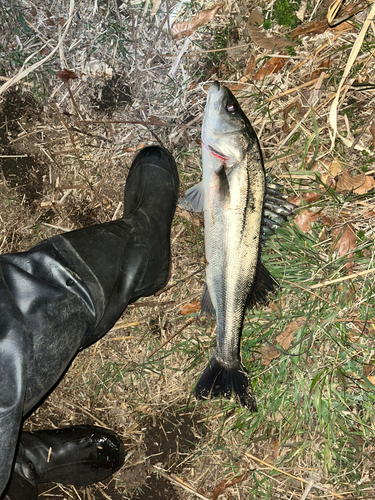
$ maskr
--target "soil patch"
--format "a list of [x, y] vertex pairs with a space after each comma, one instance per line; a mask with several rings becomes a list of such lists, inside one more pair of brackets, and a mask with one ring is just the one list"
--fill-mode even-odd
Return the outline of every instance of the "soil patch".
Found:
[[28, 94], [23, 95], [18, 92], [10, 92], [7, 96], [5, 101], [0, 111], [0, 121], [3, 125], [0, 129], [0, 165], [2, 172], [3, 182], [7, 186], [15, 189], [21, 197], [22, 203], [29, 205], [40, 199], [43, 193], [43, 177], [46, 173], [46, 167], [44, 163], [34, 156], [28, 153], [20, 152], [15, 145], [15, 140], [23, 130], [22, 125], [39, 119], [40, 113], [40, 109], [35, 100]]
[[160, 417], [147, 419], [145, 426], [145, 436], [144, 440], [149, 466], [149, 474], [145, 485], [141, 487], [142, 491], [136, 492], [133, 497], [134, 500], [163, 500], [179, 498], [180, 491], [178, 492], [168, 480], [159, 476], [157, 472], [153, 467], [155, 465], [176, 474], [180, 473], [183, 468], [183, 464], [187, 462], [189, 456], [199, 442], [201, 437], [205, 432], [205, 428], [201, 421], [202, 415], [194, 411], [187, 411], [179, 412], [171, 410]]

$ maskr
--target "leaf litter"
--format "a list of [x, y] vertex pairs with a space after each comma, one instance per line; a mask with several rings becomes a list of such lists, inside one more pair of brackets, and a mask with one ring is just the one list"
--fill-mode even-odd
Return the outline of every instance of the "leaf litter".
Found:
[[[189, 396], [215, 336], [215, 323], [209, 318], [188, 318], [179, 312], [202, 292], [203, 241], [200, 217], [188, 218], [178, 210], [172, 230], [173, 263], [170, 289], [130, 306], [112, 331], [97, 344], [80, 353], [57, 389], [25, 424], [31, 430], [74, 423], [100, 422], [118, 431], [126, 445], [128, 459], [123, 469], [110, 484], [78, 490], [81, 497], [102, 498], [101, 490], [116, 500], [123, 494], [131, 498], [137, 485], [145, 490], [135, 498], [157, 498], [158, 485], [166, 491], [164, 498], [193, 498], [220, 494], [224, 497], [267, 498], [264, 484], [272, 498], [302, 497], [301, 483], [313, 481], [315, 490], [334, 497], [353, 498], [352, 490], [371, 494], [371, 465], [360, 460], [348, 437], [361, 433], [368, 456], [374, 458], [371, 411], [372, 391], [362, 383], [360, 389], [351, 374], [361, 372], [362, 361], [372, 364], [374, 344], [366, 323], [373, 313], [371, 302], [374, 213], [373, 140], [371, 125], [372, 91], [357, 87], [356, 82], [372, 83], [372, 30], [360, 32], [372, 9], [360, 11], [331, 30], [326, 11], [316, 3], [307, 12], [297, 34], [275, 24], [267, 33], [258, 25], [262, 39], [285, 40], [286, 33], [301, 42], [291, 41], [296, 56], [281, 53], [286, 47], [270, 49], [253, 42], [248, 22], [254, 5], [249, 2], [226, 2], [205, 25], [179, 28], [190, 41], [172, 39], [173, 19], [188, 23], [216, 7], [209, 3], [178, 2], [172, 11], [162, 2], [125, 5], [65, 2], [46, 8], [41, 0], [29, 5], [21, 14], [32, 32], [14, 24], [25, 55], [45, 59], [31, 70], [14, 59], [14, 33], [3, 29], [1, 43], [8, 49], [2, 77], [7, 89], [16, 81], [23, 96], [2, 94], [1, 111], [7, 121], [8, 133], [1, 135], [3, 154], [33, 154], [39, 167], [20, 165], [12, 172], [2, 159], [4, 178], [1, 182], [2, 251], [20, 251], [49, 236], [120, 216], [123, 185], [135, 151], [147, 144], [160, 142], [173, 151], [179, 167], [182, 185], [194, 185], [200, 177], [200, 126], [207, 87], [218, 77], [234, 90], [260, 139], [268, 172], [299, 204], [303, 235], [291, 222], [266, 244], [262, 254], [281, 285], [281, 291], [265, 307], [249, 312], [245, 318], [244, 361], [250, 367], [260, 407], [259, 414], [250, 416], [229, 401], [211, 401], [196, 408]], [[196, 449], [180, 446], [178, 426], [167, 429], [167, 438], [176, 446], [162, 458], [163, 482], [147, 482], [154, 476], [145, 437], [168, 422], [175, 422], [186, 407], [190, 411], [203, 410], [204, 415], [189, 421]], [[108, 100], [104, 109], [98, 105], [112, 75], [119, 75], [128, 86], [132, 101]], [[337, 97], [337, 137], [332, 152], [328, 118], [332, 101]], [[55, 76], [63, 67], [79, 76], [69, 82], [78, 112], [65, 85]], [[261, 79], [251, 78], [273, 58], [284, 61], [276, 71], [265, 71]], [[23, 167], [34, 190], [14, 180]], [[253, 473], [234, 484], [233, 469], [240, 478], [249, 462]], [[30, 120], [30, 111], [43, 94], [39, 115]], [[174, 485], [168, 484], [168, 466], [177, 466]], [[356, 278], [323, 287], [319, 284], [347, 278], [352, 273]], [[348, 62], [349, 51], [357, 39], [357, 56]], [[363, 131], [358, 147], [349, 155], [348, 148]], [[286, 132], [284, 110], [295, 102], [287, 118], [290, 128]], [[56, 20], [65, 19], [60, 38]], [[65, 487], [72, 498], [79, 498], [73, 489]], [[71, 18], [72, 3], [80, 16]], [[316, 125], [311, 118], [310, 104], [314, 110]], [[87, 67], [111, 69], [92, 72]], [[305, 170], [314, 161], [319, 167]], [[41, 94], [28, 95], [35, 87]], [[57, 486], [58, 495], [68, 494]], [[96, 30], [85, 28], [95, 22]], [[214, 34], [225, 33], [219, 41]]]

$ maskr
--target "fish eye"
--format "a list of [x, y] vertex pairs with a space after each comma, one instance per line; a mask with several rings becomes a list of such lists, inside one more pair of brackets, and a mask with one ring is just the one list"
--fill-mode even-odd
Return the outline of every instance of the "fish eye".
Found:
[[228, 103], [226, 106], [227, 113], [228, 112], [232, 114], [234, 114], [237, 110], [237, 105], [234, 103]]

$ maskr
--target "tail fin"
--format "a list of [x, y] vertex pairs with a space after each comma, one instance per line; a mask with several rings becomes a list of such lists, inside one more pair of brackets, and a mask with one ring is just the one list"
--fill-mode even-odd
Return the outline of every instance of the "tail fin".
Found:
[[253, 412], [257, 411], [257, 407], [255, 399], [251, 389], [249, 377], [244, 366], [239, 362], [238, 367], [230, 368], [223, 366], [214, 354], [205, 369], [197, 383], [194, 390], [194, 394], [197, 399], [216, 397], [220, 395], [229, 398], [233, 395], [240, 404]]

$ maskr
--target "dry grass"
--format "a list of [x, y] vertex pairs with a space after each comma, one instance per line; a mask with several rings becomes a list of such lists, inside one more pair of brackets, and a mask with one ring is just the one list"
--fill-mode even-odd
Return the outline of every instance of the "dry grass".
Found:
[[[268, 307], [249, 313], [244, 335], [244, 360], [253, 375], [260, 412], [252, 416], [231, 401], [194, 402], [191, 393], [215, 339], [215, 321], [178, 313], [181, 306], [200, 297], [204, 281], [203, 219], [178, 209], [172, 229], [173, 273], [166, 291], [129, 307], [116, 325], [101, 341], [79, 354], [59, 386], [24, 425], [31, 430], [88, 422], [110, 427], [120, 434], [127, 448], [127, 464], [109, 484], [77, 489], [59, 486], [50, 487], [39, 498], [99, 499], [104, 498], [210, 498], [222, 490], [221, 499], [375, 498], [372, 485], [374, 424], [371, 410], [374, 400], [370, 379], [373, 367], [372, 275], [358, 275], [373, 266], [373, 195], [342, 195], [329, 190], [308, 208], [319, 209], [337, 225], [350, 222], [362, 239], [354, 255], [356, 279], [324, 286], [320, 283], [345, 276], [345, 259], [331, 254], [333, 237], [322, 218], [306, 236], [292, 224], [277, 234], [265, 251], [264, 260], [284, 288]], [[137, 149], [158, 141], [174, 153], [180, 172], [182, 192], [200, 179], [200, 130], [207, 83], [217, 78], [238, 89], [251, 52], [260, 68], [270, 52], [251, 42], [247, 18], [255, 3], [227, 1], [211, 24], [192, 35], [190, 42], [174, 42], [170, 34], [173, 3], [167, 1], [151, 16], [149, 3], [77, 2], [68, 27], [70, 2], [23, 1], [10, 7], [0, 6], [2, 21], [0, 68], [3, 81], [16, 75], [27, 58], [34, 54], [27, 66], [57, 51], [2, 96], [0, 213], [1, 221], [0, 247], [2, 252], [21, 251], [51, 235], [119, 217], [126, 174]], [[292, 194], [316, 191], [321, 184], [310, 170], [313, 162], [339, 159], [352, 175], [373, 169], [373, 139], [368, 129], [373, 117], [373, 89], [363, 86], [373, 82], [374, 33], [368, 32], [351, 67], [346, 63], [370, 10], [357, 13], [351, 29], [305, 36], [292, 55], [281, 54], [287, 60], [282, 70], [265, 79], [241, 83], [237, 96], [260, 138], [268, 172]], [[304, 328], [296, 331], [293, 346], [266, 366], [262, 360], [264, 350], [292, 320], [306, 317]], [[66, 67], [79, 77], [69, 82], [75, 105], [66, 86], [55, 74]], [[332, 101], [337, 105], [337, 135], [335, 143], [329, 119]], [[210, 3], [193, 2], [182, 15], [188, 18]], [[325, 12], [318, 1], [305, 16]], [[330, 60], [321, 77], [313, 73], [326, 60]], [[224, 479], [232, 483], [225, 489], [216, 489]], [[284, 31], [273, 25], [272, 37]], [[350, 80], [341, 81], [345, 67]], [[110, 74], [119, 76], [110, 87]]]

